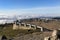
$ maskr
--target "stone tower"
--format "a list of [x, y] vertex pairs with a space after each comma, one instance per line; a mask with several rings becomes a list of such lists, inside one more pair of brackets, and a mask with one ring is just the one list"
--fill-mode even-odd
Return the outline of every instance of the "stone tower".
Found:
[[16, 25], [16, 21], [13, 25], [13, 30], [18, 30], [18, 25]]

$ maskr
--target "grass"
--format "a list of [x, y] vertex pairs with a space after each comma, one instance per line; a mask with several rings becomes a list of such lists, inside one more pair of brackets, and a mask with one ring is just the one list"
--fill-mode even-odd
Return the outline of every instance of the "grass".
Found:
[[19, 30], [21, 29], [17, 30], [13, 30], [12, 28], [12, 25], [8, 25], [4, 27], [0, 26], [0, 36], [5, 35], [8, 37], [13, 37], [20, 36], [31, 33], [35, 32], [36, 31], [28, 30]]

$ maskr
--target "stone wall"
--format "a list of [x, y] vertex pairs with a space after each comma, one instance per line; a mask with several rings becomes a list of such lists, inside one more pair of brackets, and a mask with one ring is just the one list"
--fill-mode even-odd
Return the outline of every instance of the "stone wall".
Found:
[[39, 26], [29, 24], [21, 23], [18, 24], [14, 23], [13, 26], [13, 30], [22, 29], [31, 29], [36, 30], [38, 28], [41, 30], [39, 31], [43, 31], [43, 28]]

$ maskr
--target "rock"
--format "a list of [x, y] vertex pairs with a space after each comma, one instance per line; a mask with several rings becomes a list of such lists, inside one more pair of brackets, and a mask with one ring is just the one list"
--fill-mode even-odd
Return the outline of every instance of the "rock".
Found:
[[45, 37], [44, 40], [50, 40], [50, 37]]
[[51, 36], [51, 40], [57, 40], [57, 36], [58, 30], [53, 30], [53, 32]]
[[7, 38], [4, 34], [1, 39], [2, 40], [7, 40]]

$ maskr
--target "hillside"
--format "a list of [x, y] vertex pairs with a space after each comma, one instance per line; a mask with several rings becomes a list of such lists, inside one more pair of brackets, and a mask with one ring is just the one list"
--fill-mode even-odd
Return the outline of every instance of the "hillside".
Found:
[[13, 30], [13, 25], [11, 24], [9, 24], [7, 25], [2, 26], [4, 25], [0, 25], [0, 36], [1, 36], [5, 35], [8, 39], [21, 36], [28, 34], [30, 34], [36, 31], [32, 31], [28, 32], [28, 30], [20, 29], [22, 30]]
[[[53, 32], [47, 32], [49, 31], [43, 32], [39, 32], [35, 30], [33, 31], [32, 29], [31, 31], [25, 30], [14, 30], [12, 29], [13, 25], [12, 24], [1, 26], [0, 24], [0, 36], [5, 35], [8, 39], [12, 38], [11, 39], [13, 38], [13, 40], [34, 40], [32, 39], [36, 40], [40, 40], [39, 39], [43, 40], [44, 37], [51, 36], [51, 33]], [[36, 21], [28, 21], [24, 20], [26, 21], [21, 21], [25, 23], [33, 24], [46, 28], [51, 30], [58, 29], [60, 28], [60, 21], [49, 21], [47, 22], [39, 20], [41, 21], [34, 20]], [[46, 34], [46, 35], [45, 36], [45, 34]]]
[[54, 20], [52, 21], [47, 21], [49, 22], [41, 21], [22, 21], [25, 23], [33, 24], [38, 25], [45, 28], [52, 29], [50, 30], [59, 29], [60, 27], [60, 21], [56, 21]]

